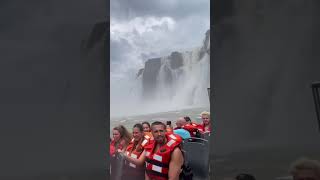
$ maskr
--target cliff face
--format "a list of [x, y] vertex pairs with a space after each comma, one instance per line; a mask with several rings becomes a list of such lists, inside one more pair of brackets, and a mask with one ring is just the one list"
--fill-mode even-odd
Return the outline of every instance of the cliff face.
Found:
[[205, 35], [205, 39], [204, 39], [202, 47], [201, 47], [199, 59], [201, 59], [206, 53], [210, 55], [210, 30], [208, 30]]
[[182, 66], [183, 66], [183, 57], [182, 53], [176, 52], [172, 52], [170, 56], [169, 55], [170, 62], [170, 66], [172, 69], [176, 69]]
[[[199, 50], [192, 52], [183, 52], [185, 53], [174, 51], [169, 56], [160, 58], [155, 58], [147, 60], [142, 74], [140, 70], [138, 74], [142, 75], [143, 95], [145, 99], [153, 98], [157, 87], [159, 84], [159, 77], [161, 76], [164, 80], [164, 84], [168, 86], [172, 86], [173, 80], [177, 74], [173, 73], [173, 71], [179, 72], [179, 68], [181, 68], [186, 65], [186, 58], [192, 56], [196, 56], [195, 61], [201, 61], [205, 54], [210, 55], [210, 30], [208, 30], [205, 35], [202, 45]], [[178, 75], [182, 73], [178, 73]]]
[[159, 72], [161, 65], [161, 59], [159, 58], [153, 58], [155, 59], [150, 59], [145, 63], [145, 67], [142, 75], [143, 87], [143, 94], [146, 96], [152, 96], [152, 92], [155, 90], [156, 86], [157, 76]]

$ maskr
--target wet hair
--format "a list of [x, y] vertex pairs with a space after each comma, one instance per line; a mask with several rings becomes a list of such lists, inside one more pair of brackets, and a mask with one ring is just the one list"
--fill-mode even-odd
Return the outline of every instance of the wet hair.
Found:
[[236, 180], [255, 180], [255, 177], [253, 175], [249, 174], [243, 174], [245, 173], [241, 174], [240, 174], [235, 177]]
[[292, 164], [290, 168], [290, 172], [294, 177], [299, 171], [300, 170], [310, 170], [314, 172], [319, 178], [320, 176], [320, 162], [316, 160], [312, 160], [307, 158], [301, 158], [292, 163]]
[[143, 132], [143, 128], [142, 124], [138, 123], [134, 125], [133, 128], [138, 128], [140, 132]]
[[161, 125], [165, 128], [163, 129], [166, 129], [166, 126], [163, 122], [157, 121], [153, 122], [151, 125], [151, 130], [153, 126], [157, 125]]
[[185, 116], [184, 118], [187, 122], [191, 121], [191, 118], [189, 116]]
[[132, 137], [131, 136], [131, 135], [127, 129], [122, 125], [120, 125], [118, 126], [113, 128], [113, 130], [117, 130], [120, 134], [120, 141], [124, 140], [127, 144], [128, 143], [130, 142]]
[[149, 128], [151, 127], [149, 122], [146, 121], [141, 123], [143, 127], [144, 124], [146, 124], [150, 127]]

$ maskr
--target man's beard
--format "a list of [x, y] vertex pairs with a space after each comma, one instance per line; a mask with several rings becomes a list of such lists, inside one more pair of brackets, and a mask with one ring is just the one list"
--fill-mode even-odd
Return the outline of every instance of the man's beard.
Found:
[[155, 139], [157, 143], [162, 144], [166, 141], [165, 140], [164, 136], [160, 136], [162, 137], [157, 137], [157, 139]]

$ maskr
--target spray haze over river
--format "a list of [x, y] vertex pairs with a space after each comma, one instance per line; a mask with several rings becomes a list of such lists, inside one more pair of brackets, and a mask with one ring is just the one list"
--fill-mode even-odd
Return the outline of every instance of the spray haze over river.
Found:
[[[209, 102], [208, 98], [207, 89], [210, 85], [210, 55], [202, 48], [195, 48], [191, 51], [187, 51], [182, 53], [178, 52], [173, 52], [171, 55], [153, 59], [149, 59], [144, 67], [140, 69], [140, 74], [138, 68], [134, 69], [137, 74], [131, 73], [123, 74], [122, 78], [111, 79], [113, 82], [111, 88], [111, 109], [112, 117], [117, 116], [117, 114], [126, 115], [149, 114], [147, 113], [161, 112], [173, 110], [177, 110], [186, 108], [201, 107], [209, 106]], [[208, 43], [204, 39], [204, 43]], [[205, 45], [209, 48], [209, 44]]]

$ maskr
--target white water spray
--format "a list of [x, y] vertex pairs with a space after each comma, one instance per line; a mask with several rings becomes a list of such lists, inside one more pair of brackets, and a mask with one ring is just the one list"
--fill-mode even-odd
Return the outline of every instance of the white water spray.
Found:
[[182, 64], [178, 67], [172, 67], [170, 56], [163, 57], [158, 60], [162, 62], [158, 72], [157, 77], [154, 83], [156, 88], [154, 89], [152, 99], [146, 100], [143, 91], [143, 78], [144, 74], [137, 76], [138, 69], [134, 69], [128, 74], [120, 79], [111, 79], [111, 85], [114, 85], [111, 89], [111, 94], [115, 94], [121, 92], [121, 96], [115, 97], [111, 96], [111, 117], [118, 117], [132, 115], [136, 115], [177, 110], [188, 108], [203, 107], [209, 107], [209, 100], [207, 92], [207, 88], [210, 87], [210, 56], [208, 53], [210, 46], [209, 36], [207, 32], [207, 36], [204, 41], [202, 47], [195, 48], [191, 51], [180, 53], [182, 57]]

